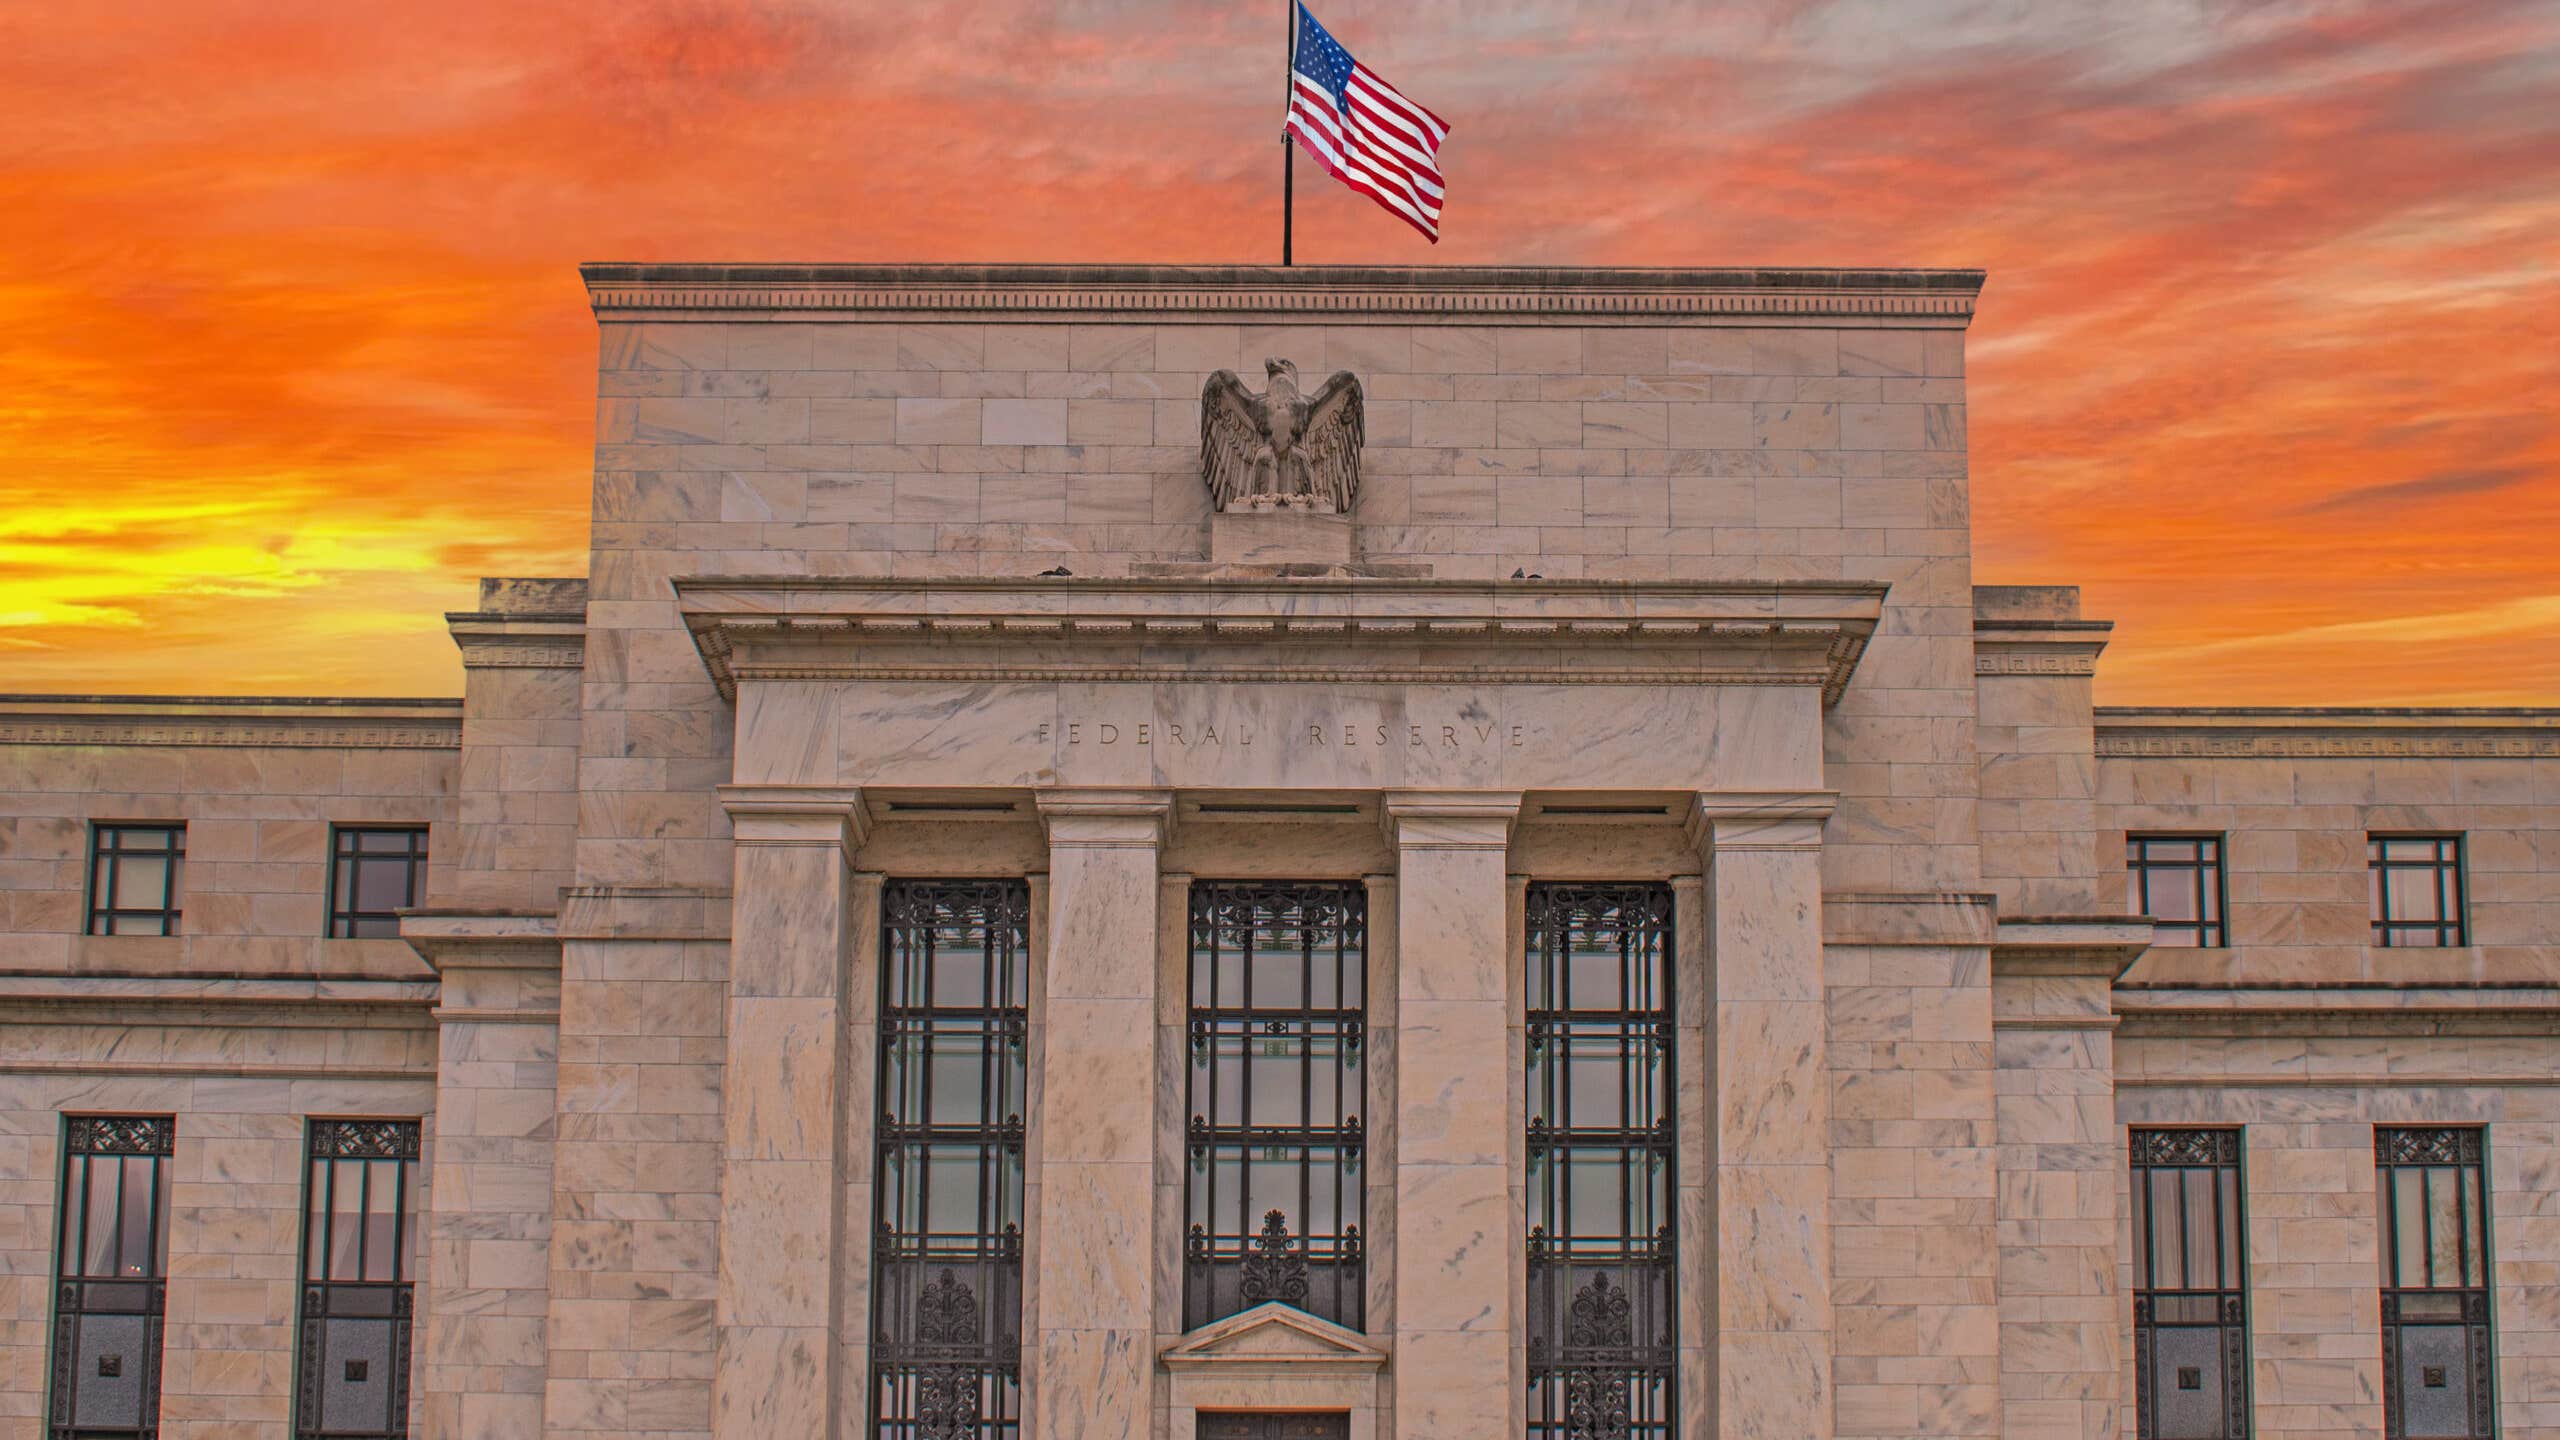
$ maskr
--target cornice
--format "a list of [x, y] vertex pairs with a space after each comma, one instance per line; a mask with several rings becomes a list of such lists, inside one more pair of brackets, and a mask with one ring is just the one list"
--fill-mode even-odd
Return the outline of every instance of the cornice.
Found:
[[417, 1028], [427, 1024], [440, 987], [435, 980], [303, 979], [199, 979], [179, 977], [136, 977], [16, 975], [0, 978], [0, 1019], [15, 1024], [64, 1025], [166, 1025], [224, 1028], [333, 1029]]
[[1732, 319], [1758, 325], [1861, 323], [1909, 328], [1962, 328], [1971, 318], [1984, 272], [1922, 269], [1400, 267], [817, 265], [592, 263], [581, 267], [597, 319], [792, 319], [814, 314], [930, 319], [1055, 319], [1390, 322], [1432, 319], [1587, 324]]
[[477, 611], [447, 613], [445, 619], [465, 669], [577, 669], [583, 665], [585, 624], [584, 612], [526, 613]]
[[557, 916], [547, 912], [419, 908], [403, 913], [400, 936], [440, 975], [463, 969], [559, 970], [562, 961]]
[[1826, 705], [1842, 694], [1881, 612], [1885, 586], [1847, 583], [1520, 582], [1358, 578], [957, 580], [704, 576], [675, 582], [681, 610], [714, 683], [733, 700], [740, 681], [771, 680], [1298, 683], [1754, 684], [1819, 686]]
[[2318, 988], [2116, 989], [2113, 1001], [2123, 1038], [2216, 1038], [2401, 1036], [2410, 1038], [2560, 1035], [2560, 986], [2410, 988], [2373, 985], [2344, 985]]
[[0, 695], [0, 744], [28, 745], [366, 749], [460, 749], [462, 719], [460, 700], [344, 698]]
[[2092, 676], [2112, 631], [2112, 622], [2061, 619], [2001, 620], [1976, 619], [1974, 634], [1974, 668], [1977, 676]]
[[2095, 753], [2102, 758], [2525, 758], [2560, 756], [2560, 710], [2523, 708], [2336, 709], [2101, 707], [2095, 711]]
[[2113, 915], [2062, 915], [2054, 916], [1999, 916], [1991, 954], [1994, 977], [2056, 977], [2098, 979], [2112, 983], [2123, 975], [2148, 950], [2154, 925], [2152, 917]]

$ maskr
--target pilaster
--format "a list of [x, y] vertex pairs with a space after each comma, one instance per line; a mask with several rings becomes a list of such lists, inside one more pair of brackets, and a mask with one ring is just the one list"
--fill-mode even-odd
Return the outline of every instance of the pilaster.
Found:
[[1038, 791], [1036, 799], [1050, 842], [1044, 1006], [1035, 1028], [1042, 1075], [1032, 1143], [1040, 1158], [1039, 1284], [1030, 1319], [1032, 1434], [1086, 1440], [1141, 1440], [1152, 1432], [1154, 1363], [1156, 1055], [1161, 851], [1173, 806], [1170, 792], [1140, 788]]
[[847, 1295], [842, 1270], [861, 1261], [845, 1227], [851, 886], [848, 853], [862, 841], [866, 815], [855, 793], [772, 786], [721, 786], [736, 840], [723, 1116], [722, 1172], [712, 1433], [716, 1440], [768, 1440], [776, 1434], [831, 1436], [847, 1406], [837, 1356]]
[[[1381, 818], [1397, 851], [1395, 1193], [1393, 1406], [1397, 1434], [1412, 1440], [1459, 1440], [1500, 1429], [1519, 1434], [1523, 1420], [1513, 1289], [1522, 1254], [1522, 1209], [1516, 1186], [1521, 1112], [1513, 1090], [1520, 1052], [1507, 868], [1508, 837], [1522, 798], [1517, 792], [1387, 791]], [[1492, 1413], [1497, 1395], [1508, 1400], [1507, 1416]]]
[[438, 1182], [427, 1192], [420, 1414], [426, 1433], [461, 1440], [490, 1440], [541, 1431], [546, 1367], [555, 1090], [560, 996], [561, 947], [553, 917], [485, 912], [419, 911], [403, 919], [403, 934], [439, 975], [438, 1048], [431, 1167]]
[[1701, 794], [1689, 822], [1704, 861], [1714, 1115], [1704, 1241], [1717, 1258], [1712, 1357], [1715, 1435], [1726, 1440], [1827, 1440], [1833, 1433], [1829, 1090], [1820, 887], [1821, 828], [1834, 800], [1828, 793]]

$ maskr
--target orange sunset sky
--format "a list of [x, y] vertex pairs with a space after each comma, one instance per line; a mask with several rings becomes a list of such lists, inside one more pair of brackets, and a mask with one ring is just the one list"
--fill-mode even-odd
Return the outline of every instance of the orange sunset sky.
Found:
[[[0, 22], [0, 690], [438, 694], [460, 688], [440, 612], [471, 605], [473, 576], [584, 571], [596, 337], [574, 266], [579, 260], [1276, 260], [1285, 0], [596, 0], [126, 0], [55, 6], [16, 0]], [[1300, 261], [1985, 266], [1992, 274], [1969, 344], [1979, 580], [2079, 582], [2090, 614], [2119, 622], [2100, 690], [2110, 703], [2556, 703], [2560, 652], [2560, 3], [2530, 0], [1792, 0], [1739, 6], [1592, 0], [1320, 0], [1315, 12], [1361, 59], [1450, 119], [1450, 199], [1438, 248], [1302, 164]]]

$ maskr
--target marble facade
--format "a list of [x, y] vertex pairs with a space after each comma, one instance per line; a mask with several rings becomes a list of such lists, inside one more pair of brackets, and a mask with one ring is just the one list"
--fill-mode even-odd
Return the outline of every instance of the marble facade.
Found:
[[[1222, 1411], [1335, 1413], [1358, 1440], [1517, 1436], [1527, 1428], [1524, 894], [1542, 881], [1663, 882], [1676, 912], [1677, 1433], [1686, 1440], [2092, 1439], [2136, 1433], [2127, 1126], [2233, 1126], [2246, 1136], [2250, 1419], [2261, 1437], [2384, 1436], [2374, 1126], [2486, 1126], [2500, 1433], [2560, 1437], [2560, 1090], [2560, 710], [2104, 710], [2091, 697], [2107, 634], [2070, 589], [1973, 586], [1963, 356], [1976, 272], [593, 266], [586, 276], [600, 328], [593, 554], [584, 580], [493, 580], [450, 624], [467, 676], [462, 701], [0, 699], [0, 1433], [46, 1434], [64, 1114], [175, 1116], [160, 1435], [185, 1440], [292, 1434], [304, 1119], [413, 1116], [425, 1124], [410, 1433], [621, 1440], [868, 1433], [885, 885], [911, 878], [1000, 877], [1030, 886], [1020, 1411], [1031, 1440], [1189, 1440]], [[1185, 911], [1194, 878], [1356, 882], [1367, 894], [1366, 1324], [1353, 1329], [1273, 1304], [1183, 1325]], [[1222, 528], [1195, 469], [1201, 379], [1268, 355], [1359, 373], [1369, 398], [1362, 500], [1322, 536]], [[148, 820], [187, 826], [184, 919], [169, 938], [84, 934], [91, 824]], [[2419, 950], [2371, 943], [2366, 836], [2463, 837], [2466, 943]], [[428, 888], [391, 939], [324, 939], [333, 825], [427, 825]], [[2156, 946], [2124, 883], [2126, 834], [2221, 836], [2228, 945]]]

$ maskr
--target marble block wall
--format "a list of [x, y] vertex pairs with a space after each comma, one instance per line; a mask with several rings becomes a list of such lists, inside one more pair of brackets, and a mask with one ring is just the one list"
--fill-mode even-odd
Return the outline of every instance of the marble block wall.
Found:
[[[0, 706], [0, 939], [0, 970], [58, 974], [428, 976], [417, 956], [397, 940], [329, 940], [326, 936], [331, 824], [423, 823], [441, 829], [452, 819], [461, 731], [459, 708], [450, 702], [76, 702], [63, 706]], [[85, 935], [92, 821], [186, 822], [180, 932], [175, 938]]]
[[1832, 1181], [1831, 1230], [1837, 1436], [1881, 1440], [1910, 1436], [1991, 1437], [2003, 1434], [1997, 1215], [1997, 1127], [1990, 953], [1992, 910], [1988, 896], [1903, 897], [1826, 894], [1823, 909]]
[[[10, 1057], [9, 1073], [0, 1077], [0, 1287], [0, 1432], [36, 1436], [47, 1388], [63, 1113], [171, 1114], [177, 1118], [168, 1235], [170, 1261], [162, 1360], [162, 1436], [175, 1440], [265, 1440], [284, 1431], [291, 1413], [303, 1227], [305, 1119], [313, 1115], [424, 1116], [433, 1108], [434, 1034], [418, 1013], [412, 1023], [384, 1029], [358, 1025], [336, 1040], [282, 1031], [240, 1034], [210, 1028], [0, 1024], [0, 1050]], [[133, 1062], [127, 1074], [93, 1059], [122, 1041], [163, 1058], [156, 1067]], [[421, 1171], [430, 1198], [436, 1179], [431, 1152]], [[265, 1058], [264, 1074], [243, 1074], [250, 1055]], [[412, 1337], [425, 1359], [425, 1326]], [[413, 1388], [413, 1424], [422, 1409]]]
[[[1207, 500], [1197, 472], [1197, 396], [1208, 373], [1284, 354], [1307, 376], [1347, 367], [1363, 377], [1367, 414], [1357, 545], [1371, 562], [1427, 564], [1443, 577], [1838, 579], [1889, 582], [1888, 616], [1825, 730], [1841, 803], [1823, 852], [1832, 888], [1900, 892], [1973, 886], [1979, 873], [1962, 333], [1981, 277], [1970, 272], [1594, 272], [1253, 270], [1161, 267], [1121, 271], [830, 266], [786, 275], [702, 267], [595, 267], [587, 272], [601, 335], [579, 862], [582, 884], [725, 884], [727, 822], [707, 796], [728, 744], [728, 719], [674, 610], [670, 577], [718, 574], [1029, 576], [1062, 565], [1088, 577], [1207, 556]], [[1435, 286], [1516, 291], [1497, 324]]]
[[[2553, 1246], [2560, 1234], [2549, 1204], [2560, 1111], [2549, 1083], [2549, 1027], [2544, 1021], [2482, 1017], [2459, 1033], [2428, 1034], [2441, 1023], [2393, 1012], [2421, 1009], [2423, 1001], [2370, 997], [2330, 1002], [2326, 1019], [2271, 1015], [2255, 1022], [2195, 1013], [2166, 1001], [2129, 1012], [2119, 1032], [2118, 1123], [2126, 1125], [2234, 1125], [2243, 1127], [2253, 1399], [2258, 1435], [2269, 1440], [2382, 1436], [2378, 1202], [2373, 1132], [2377, 1124], [2486, 1125], [2499, 1434], [2513, 1440], [2560, 1436], [2560, 1407], [2552, 1398], [2560, 1309], [2553, 1304]], [[2123, 1424], [2131, 1430], [2129, 1375]], [[2129, 1267], [2130, 1236], [2119, 1241]]]

